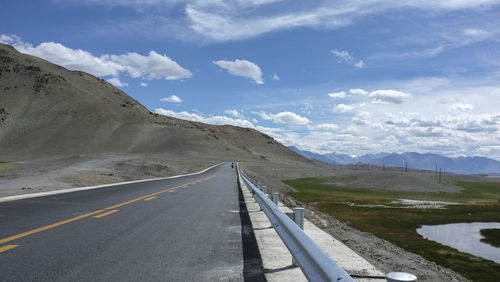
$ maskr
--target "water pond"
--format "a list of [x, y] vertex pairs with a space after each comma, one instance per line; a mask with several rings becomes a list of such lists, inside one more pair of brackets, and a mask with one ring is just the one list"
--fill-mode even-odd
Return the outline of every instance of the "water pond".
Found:
[[480, 230], [485, 229], [500, 229], [500, 223], [492, 223], [476, 222], [474, 223], [461, 223], [438, 225], [424, 225], [416, 230], [418, 234], [425, 238], [456, 249], [460, 251], [500, 263], [500, 248], [495, 247], [486, 243], [480, 242], [483, 237], [480, 233]]

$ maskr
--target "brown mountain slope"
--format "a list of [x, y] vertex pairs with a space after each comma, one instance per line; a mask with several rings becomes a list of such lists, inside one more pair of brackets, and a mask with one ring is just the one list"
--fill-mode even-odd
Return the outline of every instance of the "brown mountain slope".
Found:
[[308, 162], [304, 158], [280, 144], [270, 137], [255, 130], [230, 126], [215, 126], [158, 115], [151, 112], [135, 100], [103, 80], [79, 71], [71, 71], [38, 58], [19, 53], [11, 46], [0, 44], [0, 158], [13, 160], [76, 155], [132, 154], [200, 157], [205, 158], [262, 160], [290, 162]]

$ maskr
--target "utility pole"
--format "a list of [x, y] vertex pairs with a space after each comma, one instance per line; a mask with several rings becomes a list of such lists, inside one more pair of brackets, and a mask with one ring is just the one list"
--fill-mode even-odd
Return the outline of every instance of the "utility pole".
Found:
[[441, 168], [439, 168], [439, 183], [441, 183]]
[[407, 161], [405, 161], [405, 171], [407, 174], [408, 170]]
[[436, 177], [438, 177], [438, 166], [436, 161], [436, 167], [435, 174], [436, 172]]

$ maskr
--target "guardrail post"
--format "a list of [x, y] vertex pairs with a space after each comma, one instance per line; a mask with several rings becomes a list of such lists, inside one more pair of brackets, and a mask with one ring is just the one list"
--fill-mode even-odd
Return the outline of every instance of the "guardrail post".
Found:
[[412, 282], [417, 281], [417, 277], [414, 275], [410, 273], [400, 272], [392, 272], [386, 274], [386, 281], [391, 282]]
[[295, 207], [296, 208], [293, 208], [294, 221], [303, 231], [304, 227], [304, 208], [300, 207]]
[[[303, 230], [304, 228], [304, 209], [301, 207], [297, 207], [293, 208], [293, 219], [296, 224]], [[298, 264], [293, 256], [292, 257], [292, 263], [294, 266], [298, 266]]]
[[275, 192], [273, 193], [272, 194], [272, 200], [275, 205], [278, 206], [279, 198], [279, 193]]

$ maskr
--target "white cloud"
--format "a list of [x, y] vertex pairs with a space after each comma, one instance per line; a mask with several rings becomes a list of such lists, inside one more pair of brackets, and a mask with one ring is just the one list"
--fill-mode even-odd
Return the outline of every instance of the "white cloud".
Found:
[[405, 102], [408, 101], [411, 95], [403, 92], [389, 89], [387, 90], [378, 90], [371, 92], [368, 96], [377, 102], [388, 103], [400, 104]]
[[172, 95], [168, 97], [161, 98], [160, 101], [164, 102], [173, 103], [181, 103], [183, 100], [179, 97], [175, 95]]
[[159, 79], [163, 78], [167, 80], [175, 80], [180, 79], [189, 78], [193, 75], [189, 70], [185, 69], [167, 56], [158, 54], [154, 51], [150, 51], [147, 57], [134, 52], [123, 55], [108, 55], [103, 57], [124, 67], [124, 68], [133, 78], [144, 77], [149, 80], [154, 79]]
[[225, 116], [206, 116], [202, 114], [195, 113], [191, 113], [184, 111], [180, 112], [176, 112], [168, 110], [161, 108], [156, 108], [155, 111], [156, 113], [177, 118], [182, 119], [193, 121], [200, 122], [217, 125], [230, 125], [243, 127], [250, 128], [255, 128], [254, 124], [248, 120], [239, 118], [239, 119], [232, 118]]
[[360, 69], [364, 68], [365, 64], [363, 60], [360, 60], [360, 61], [354, 64], [354, 66]]
[[467, 28], [463, 30], [463, 33], [468, 36], [475, 37], [484, 37], [488, 35], [489, 33], [488, 31], [480, 29], [472, 28]]
[[241, 60], [237, 59], [234, 61], [229, 61], [223, 60], [213, 61], [213, 63], [226, 70], [231, 74], [237, 76], [249, 78], [253, 80], [258, 84], [263, 84], [262, 76], [262, 72], [258, 65], [252, 62], [245, 60]]
[[353, 95], [367, 95], [370, 93], [366, 91], [367, 90], [356, 88], [358, 89], [349, 89], [349, 93]]
[[262, 112], [255, 113], [258, 115], [263, 119], [266, 120], [270, 120], [276, 123], [281, 124], [300, 125], [304, 125], [310, 123], [309, 119], [288, 111], [284, 111], [286, 112], [282, 112], [275, 114], [274, 114]]
[[272, 76], [272, 80], [276, 81], [280, 80], [280, 77], [275, 73], [273, 73]]
[[341, 92], [333, 92], [328, 94], [329, 97], [334, 98], [344, 98], [346, 97], [346, 93], [343, 91], [339, 91]]
[[339, 104], [335, 106], [333, 110], [334, 112], [343, 113], [352, 112], [354, 110], [354, 106], [350, 105], [343, 104]]
[[120, 80], [120, 79], [116, 77], [113, 77], [106, 80], [106, 81], [112, 84], [113, 86], [118, 87], [123, 87], [128, 86], [128, 84], [121, 81]]
[[331, 53], [338, 57], [338, 63], [344, 62], [351, 63], [353, 60], [353, 58], [351, 54], [346, 50], [334, 50], [336, 49], [332, 50], [331, 49]]
[[312, 126], [311, 129], [320, 130], [325, 130], [330, 131], [337, 130], [339, 129], [339, 125], [332, 123], [322, 123], [315, 126]]
[[363, 127], [365, 127], [369, 125], [370, 123], [370, 118], [371, 114], [367, 112], [361, 112], [356, 115], [357, 116], [352, 117], [352, 122], [357, 125]]
[[333, 49], [335, 50], [331, 50], [331, 53], [338, 57], [338, 63], [347, 63], [352, 65], [360, 69], [364, 68], [365, 64], [363, 60], [360, 60], [357, 62], [354, 61], [354, 56], [349, 51], [345, 50], [339, 50]]
[[225, 113], [230, 115], [236, 118], [244, 118], [244, 116], [235, 109], [231, 110], [226, 110]]
[[165, 55], [161, 55], [151, 50], [147, 56], [140, 55], [134, 52], [121, 55], [102, 55], [99, 57], [95, 56], [89, 52], [81, 49], [73, 49], [65, 46], [60, 43], [50, 42], [44, 42], [37, 46], [32, 45], [24, 42], [17, 36], [1, 35], [0, 37], [0, 42], [11, 44], [20, 52], [39, 57], [72, 70], [78, 70], [90, 73], [96, 76], [112, 76], [117, 79], [120, 74], [127, 73], [134, 78], [157, 79], [163, 78], [170, 80], [190, 78], [192, 75], [190, 71], [182, 67], [177, 63]]
[[314, 109], [313, 105], [311, 103], [307, 103], [307, 102], [301, 107], [300, 108], [301, 112], [307, 114], [311, 114], [313, 109]]
[[148, 87], [148, 83], [144, 82], [140, 82], [140, 85], [143, 87]]
[[469, 111], [474, 109], [473, 105], [469, 104], [459, 103], [455, 103], [457, 104], [453, 104], [450, 108], [450, 111], [454, 112], [459, 111]]
[[[270, 32], [307, 27], [313, 28], [334, 29], [352, 24], [364, 17], [368, 17], [374, 14], [382, 14], [388, 11], [419, 12], [437, 13], [450, 11], [472, 9], [482, 9], [487, 10], [499, 4], [498, 0], [449, 0], [443, 1], [425, 0], [403, 1], [379, 0], [353, 1], [320, 1], [308, 2], [306, 6], [299, 2], [276, 0], [254, 0], [250, 1], [218, 0], [140, 0], [66, 0], [72, 3], [132, 7], [141, 13], [154, 11], [160, 25], [150, 23], [154, 17], [146, 17], [138, 23], [134, 21], [128, 26], [146, 26], [148, 34], [158, 33], [158, 30], [171, 30], [169, 34], [182, 38], [203, 39], [211, 41], [219, 41], [236, 40], [254, 37]], [[171, 11], [178, 11], [185, 9], [181, 16], [173, 17]], [[58, 3], [64, 1], [54, 1]]]

